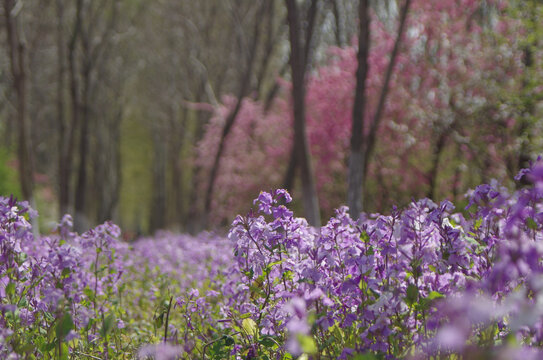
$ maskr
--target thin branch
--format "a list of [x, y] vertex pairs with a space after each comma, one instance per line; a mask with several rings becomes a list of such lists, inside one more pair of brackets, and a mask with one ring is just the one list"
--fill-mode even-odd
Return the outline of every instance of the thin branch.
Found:
[[397, 34], [386, 72], [382, 90], [376, 110], [375, 115], [370, 127], [370, 130], [366, 144], [365, 158], [366, 158], [365, 164], [366, 170], [368, 165], [368, 161], [373, 151], [375, 144], [376, 133], [383, 115], [385, 102], [388, 94], [390, 82], [394, 68], [406, 22], [407, 16], [411, 2], [411, 0], [406, 0], [402, 9]]

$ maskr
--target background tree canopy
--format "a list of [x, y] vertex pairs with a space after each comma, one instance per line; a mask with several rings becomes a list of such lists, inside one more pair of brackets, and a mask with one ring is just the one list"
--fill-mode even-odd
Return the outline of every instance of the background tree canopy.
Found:
[[406, 204], [413, 198], [449, 199], [461, 204], [465, 191], [493, 178], [506, 182], [542, 152], [543, 49], [543, 2], [536, 0], [365, 1], [349, 0], [198, 0], [110, 0], [42, 1], [2, 0], [0, 56], [0, 192], [31, 200], [40, 211], [40, 226], [46, 227], [67, 212], [73, 213], [78, 231], [111, 218], [134, 235], [166, 228], [191, 232], [230, 224], [236, 213], [244, 212], [260, 191], [284, 186], [294, 195], [293, 209], [299, 208], [313, 225], [342, 204], [349, 204], [354, 217], [361, 211], [388, 211], [393, 204]]

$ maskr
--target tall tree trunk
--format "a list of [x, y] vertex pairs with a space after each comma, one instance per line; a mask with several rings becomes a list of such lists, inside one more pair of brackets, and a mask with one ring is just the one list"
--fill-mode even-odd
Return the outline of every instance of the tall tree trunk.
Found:
[[263, 47], [263, 52], [261, 56], [260, 66], [256, 73], [256, 83], [255, 87], [256, 93], [256, 99], [263, 100], [263, 90], [265, 83], [265, 79], [272, 60], [275, 49], [279, 43], [279, 39], [280, 31], [275, 31], [274, 27], [275, 9], [275, 0], [271, 0], [266, 2], [264, 14], [265, 12], [266, 21], [265, 25], [267, 29], [265, 44]]
[[[451, 201], [456, 204], [457, 202], [458, 195], [461, 193], [460, 188], [461, 181], [462, 175], [462, 168], [460, 165], [456, 165], [453, 178], [452, 194], [452, 198]], [[456, 154], [456, 158], [461, 158], [462, 151], [459, 144], [458, 145], [457, 143], [455, 152]]]
[[362, 187], [363, 183], [365, 166], [364, 145], [364, 120], [366, 101], [366, 97], [365, 93], [368, 68], [368, 57], [370, 45], [370, 27], [369, 0], [360, 0], [359, 7], [359, 27], [358, 52], [357, 56], [358, 66], [356, 74], [356, 86], [352, 117], [351, 150], [349, 162], [347, 201], [351, 217], [357, 219], [363, 209], [362, 198], [363, 191]]
[[[375, 114], [370, 124], [368, 135], [364, 136], [365, 131], [363, 128], [363, 118], [365, 103], [361, 104], [359, 99], [355, 97], [355, 104], [353, 110], [353, 122], [351, 144], [351, 153], [349, 165], [347, 202], [350, 208], [350, 215], [358, 219], [360, 212], [364, 210], [364, 205], [365, 184], [371, 156], [374, 150], [378, 128], [384, 112], [385, 104], [394, 67], [399, 50], [399, 46], [404, 32], [407, 16], [411, 2], [411, 0], [406, 0], [401, 10], [399, 24], [397, 33], [382, 87]], [[365, 0], [360, 0], [359, 11], [360, 22], [361, 26], [360, 31], [360, 37], [365, 36], [369, 37], [369, 30], [363, 29], [365, 23], [369, 23], [369, 15], [367, 12], [369, 6], [369, 2]], [[367, 52], [365, 55], [366, 61], [360, 58], [362, 55], [359, 47], [359, 68], [357, 71], [357, 91], [354, 96], [363, 96], [363, 94], [358, 94], [358, 85], [361, 91], [365, 89], [358, 81], [366, 81], [363, 75], [360, 61], [366, 62], [365, 69], [367, 73]], [[369, 49], [369, 40], [367, 40], [367, 46]], [[355, 118], [360, 116], [359, 121]]]
[[292, 192], [294, 186], [294, 182], [296, 173], [297, 163], [296, 148], [294, 142], [290, 153], [289, 161], [283, 182], [282, 188], [288, 190], [286, 191]]
[[182, 177], [183, 173], [180, 153], [184, 143], [186, 121], [188, 109], [183, 109], [180, 114], [178, 111], [173, 111], [170, 121], [170, 133], [172, 136], [170, 137], [169, 156], [171, 171], [170, 181], [171, 181], [172, 198], [171, 200], [172, 204], [173, 216], [171, 217], [172, 225], [181, 226], [181, 221], [184, 217], [183, 210], [183, 184]]
[[[121, 136], [120, 125], [123, 114], [121, 105], [110, 113], [104, 114], [96, 119], [95, 141], [92, 148], [92, 161], [93, 179], [94, 187], [88, 190], [94, 200], [94, 205], [92, 208], [95, 212], [94, 217], [98, 223], [115, 219], [115, 214], [119, 199], [120, 175], [121, 177], [120, 162], [120, 148]], [[114, 95], [116, 99], [120, 98], [120, 94], [117, 91]]]
[[389, 63], [386, 71], [383, 86], [380, 95], [374, 118], [371, 124], [364, 156], [363, 187], [367, 175], [367, 171], [371, 156], [375, 147], [376, 135], [384, 112], [386, 99], [388, 95], [389, 87], [400, 46], [401, 40], [403, 36], [408, 12], [411, 4], [411, 0], [406, 0], [400, 14], [399, 24]]
[[[268, 113], [270, 110], [278, 93], [281, 88], [280, 82], [276, 80], [272, 87], [268, 92], [265, 97], [264, 102], [264, 113]], [[289, 62], [285, 62], [279, 71], [277, 75], [278, 78], [283, 78], [289, 67]]]
[[435, 200], [437, 180], [437, 177], [439, 166], [440, 157], [445, 145], [447, 138], [449, 129], [445, 129], [439, 136], [437, 141], [434, 147], [433, 154], [432, 166], [428, 175], [429, 188], [428, 190], [427, 197], [433, 200]]
[[59, 176], [59, 181], [60, 193], [59, 197], [61, 214], [68, 211], [71, 203], [70, 197], [71, 189], [72, 168], [76, 134], [80, 119], [80, 107], [79, 84], [76, 61], [77, 45], [81, 30], [83, 0], [78, 0], [76, 4], [76, 13], [72, 32], [68, 46], [68, 54], [69, 87], [71, 108], [71, 113], [67, 135], [63, 140], [61, 148], [60, 162], [63, 164], [62, 168], [62, 172]]
[[100, 212], [102, 215], [101, 221], [110, 220], [115, 220], [120, 197], [121, 175], [122, 177], [121, 164], [121, 123], [123, 115], [122, 107], [116, 111], [111, 122], [108, 147], [110, 156], [107, 162], [108, 176], [106, 189], [102, 204], [102, 208]]
[[59, 134], [58, 143], [58, 186], [59, 195], [58, 199], [59, 213], [59, 218], [68, 212], [69, 200], [69, 190], [66, 184], [70, 178], [67, 174], [67, 165], [65, 159], [66, 145], [66, 128], [65, 109], [64, 96], [65, 78], [64, 74], [65, 70], [65, 55], [64, 30], [63, 26], [64, 22], [64, 8], [62, 0], [56, 0], [57, 24], [57, 83], [57, 118]]
[[[539, 36], [530, 36], [528, 42], [524, 45], [523, 54], [524, 71], [521, 91], [525, 108], [521, 118], [521, 122], [518, 136], [521, 140], [517, 163], [518, 170], [529, 167], [531, 158], [532, 148], [532, 138], [534, 133], [532, 124], [534, 123], [533, 118], [536, 112], [536, 101], [535, 99], [533, 85], [529, 85], [534, 70], [537, 71], [536, 65], [537, 53], [533, 54], [535, 50], [539, 49], [541, 40]], [[540, 1], [531, 0], [524, 3], [528, 12], [527, 21], [530, 34], [541, 34], [541, 23], [538, 19], [537, 15], [543, 7]], [[520, 182], [525, 185], [526, 179], [524, 176]]]
[[121, 124], [123, 116], [123, 112], [120, 108], [113, 122], [110, 144], [112, 154], [112, 158], [110, 162], [110, 171], [111, 173], [109, 185], [110, 189], [108, 190], [109, 196], [107, 204], [104, 208], [104, 212], [106, 219], [111, 219], [115, 221], [120, 198], [120, 189], [122, 180], [121, 161]]
[[305, 120], [305, 67], [306, 61], [303, 47], [301, 43], [300, 28], [300, 21], [298, 11], [298, 7], [295, 0], [285, 0], [287, 8], [287, 15], [289, 27], [289, 34], [291, 53], [290, 58], [292, 82], [292, 91], [294, 123], [294, 146], [301, 177], [303, 202], [305, 215], [309, 223], [314, 226], [320, 226], [320, 220], [319, 207], [314, 175], [306, 133]]
[[340, 12], [340, 8], [338, 2], [338, 0], [331, 0], [332, 12], [334, 19], [335, 25], [334, 32], [336, 44], [337, 46], [342, 47], [345, 43], [344, 37], [343, 20]]
[[160, 229], [164, 229], [166, 225], [166, 154], [166, 143], [163, 138], [162, 129], [155, 125], [153, 136], [154, 151], [153, 172], [153, 195], [151, 209], [149, 231], [152, 233]]
[[89, 116], [89, 97], [90, 75], [90, 67], [88, 64], [84, 64], [82, 74], [82, 91], [81, 114], [81, 124], [79, 136], [79, 163], [75, 195], [75, 202], [74, 206], [75, 210], [74, 226], [75, 230], [80, 232], [86, 230], [90, 223], [86, 209], [87, 191], [87, 176], [88, 165], [87, 165], [89, 153]]
[[[254, 31], [252, 41], [246, 55], [247, 62], [245, 72], [241, 75], [240, 82], [240, 87], [235, 106], [230, 112], [226, 118], [225, 122], [217, 150], [215, 154], [214, 161], [212, 166], [205, 197], [204, 220], [205, 227], [207, 225], [207, 218], [211, 210], [212, 200], [216, 179], [218, 175], [220, 164], [227, 138], [236, 120], [238, 114], [241, 109], [243, 98], [249, 93], [251, 86], [251, 78], [253, 74], [253, 70], [260, 38], [261, 22], [255, 21]], [[257, 17], [258, 19], [262, 17], [265, 6], [261, 4]]]
[[[195, 163], [192, 168], [190, 184], [189, 207], [187, 211], [187, 215], [183, 224], [186, 229], [190, 234], [194, 235], [200, 232], [203, 226], [202, 220], [202, 216], [200, 216], [201, 208], [201, 202], [198, 189], [200, 180], [201, 167]], [[204, 137], [204, 124], [207, 123], [209, 114], [196, 110], [193, 115], [196, 116], [196, 124], [192, 136], [192, 143], [196, 144]], [[200, 86], [196, 92], [194, 101], [200, 104], [205, 91], [207, 80], [207, 78], [200, 83]]]
[[[534, 49], [537, 49], [538, 43], [537, 37], [533, 37], [533, 39], [523, 46], [523, 57], [524, 71], [522, 83], [521, 93], [524, 109], [519, 119], [520, 125], [517, 133], [517, 137], [520, 141], [520, 145], [516, 161], [516, 169], [515, 173], [524, 168], [530, 168], [531, 152], [532, 125], [536, 106], [535, 100], [533, 99], [531, 86], [529, 85], [531, 76], [534, 68]], [[532, 0], [526, 4], [530, 12], [530, 21], [532, 25], [532, 33], [538, 33], [537, 30], [538, 23], [536, 18], [537, 10], [536, 6]], [[520, 181], [516, 183], [517, 188], [528, 185], [530, 181], [527, 181], [526, 177], [522, 177]]]
[[[81, 124], [79, 128], [79, 159], [75, 195], [75, 216], [74, 223], [76, 230], [85, 230], [89, 225], [91, 210], [97, 208], [97, 204], [89, 196], [88, 180], [89, 176], [90, 138], [97, 135], [98, 123], [95, 118], [96, 113], [91, 106], [95, 106], [95, 98], [98, 81], [96, 79], [99, 75], [104, 61], [107, 57], [111, 37], [117, 23], [118, 6], [119, 1], [104, 1], [99, 7], [94, 1], [78, 3], [76, 19], [76, 25], [79, 29], [79, 42], [81, 46], [81, 68], [80, 72], [81, 84], [80, 118]], [[82, 5], [85, 5], [85, 14], [92, 14], [81, 19], [80, 13]], [[101, 16], [107, 17], [102, 27], [97, 19]], [[93, 203], [87, 204], [90, 199]], [[84, 18], [85, 23], [81, 22]]]
[[18, 14], [14, 13], [15, 7], [15, 0], [4, 0], [4, 10], [8, 49], [11, 72], [13, 80], [13, 88], [16, 94], [16, 112], [18, 136], [18, 147], [17, 151], [18, 155], [20, 184], [23, 198], [32, 204], [34, 200], [33, 195], [33, 161], [29, 122], [27, 114], [27, 96], [25, 64], [25, 47], [21, 37], [21, 25], [19, 22]]

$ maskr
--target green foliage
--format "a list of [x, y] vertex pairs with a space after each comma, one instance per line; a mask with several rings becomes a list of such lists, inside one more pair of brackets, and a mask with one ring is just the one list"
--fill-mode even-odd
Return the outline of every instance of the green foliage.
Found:
[[149, 216], [147, 207], [141, 205], [150, 203], [151, 199], [152, 181], [150, 169], [152, 165], [152, 142], [149, 133], [144, 124], [140, 123], [137, 118], [130, 117], [123, 120], [122, 125], [123, 136], [121, 140], [121, 156], [123, 160], [121, 166], [122, 180], [120, 198], [120, 216], [122, 220], [122, 224], [131, 229], [145, 232], [147, 229]]
[[17, 170], [14, 168], [13, 161], [14, 157], [8, 150], [4, 148], [0, 148], [0, 195], [7, 196], [12, 194], [17, 197], [20, 197], [20, 188], [18, 180]]
[[65, 313], [62, 317], [58, 319], [57, 326], [56, 324], [55, 330], [58, 341], [63, 341], [64, 339], [74, 327], [74, 325], [71, 317], [69, 313]]

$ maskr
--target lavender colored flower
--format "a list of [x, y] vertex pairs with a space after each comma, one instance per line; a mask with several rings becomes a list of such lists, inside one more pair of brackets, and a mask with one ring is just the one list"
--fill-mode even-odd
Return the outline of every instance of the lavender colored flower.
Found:
[[179, 359], [183, 351], [181, 347], [168, 344], [158, 344], [156, 345], [146, 345], [139, 350], [138, 354], [138, 358], [142, 360], [152, 359], [155, 360], [174, 360]]

